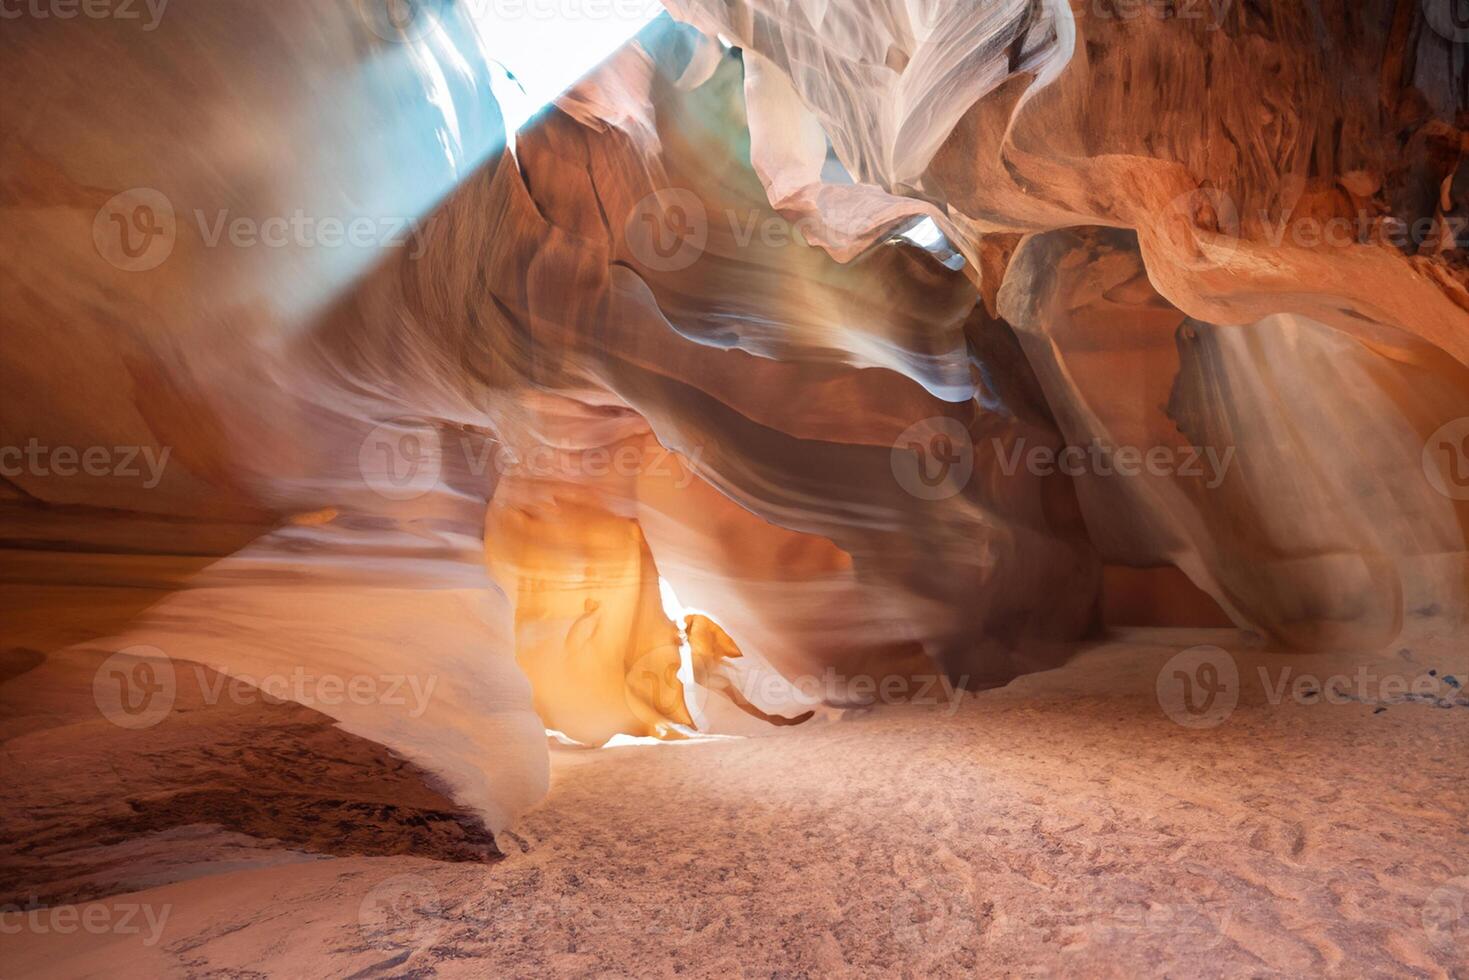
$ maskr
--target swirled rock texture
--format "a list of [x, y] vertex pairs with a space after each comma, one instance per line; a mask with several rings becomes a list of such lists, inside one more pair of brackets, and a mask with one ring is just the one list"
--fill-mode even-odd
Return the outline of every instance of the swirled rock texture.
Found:
[[[29, 651], [17, 664], [93, 664], [98, 711], [117, 706], [125, 729], [195, 665], [298, 702], [405, 759], [494, 831], [510, 827], [548, 788], [547, 728], [578, 742], [779, 726], [943, 683], [983, 689], [1059, 663], [1117, 610], [1188, 609], [1165, 621], [1229, 622], [1285, 647], [1381, 650], [1451, 637], [1465, 627], [1469, 469], [1469, 318], [1464, 46], [1431, 3], [1321, 0], [1152, 6], [1024, 0], [957, 3], [837, 0], [680, 0], [508, 142], [472, 5], [443, 4], [404, 25], [323, 0], [286, 7], [179, 1], [151, 33], [118, 22], [28, 19], [6, 26], [0, 50], [16, 99], [0, 129], [0, 323], [4, 644]], [[166, 706], [153, 725], [183, 724]]]

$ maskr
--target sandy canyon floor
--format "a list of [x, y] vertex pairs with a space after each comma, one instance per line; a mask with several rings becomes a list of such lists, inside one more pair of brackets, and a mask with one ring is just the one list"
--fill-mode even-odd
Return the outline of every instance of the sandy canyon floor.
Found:
[[[36, 773], [22, 774], [3, 821], [31, 865], [6, 869], [10, 897], [39, 892], [46, 906], [0, 916], [0, 975], [15, 976], [641, 977], [646, 976], [1469, 976], [1469, 713], [1464, 664], [1411, 649], [1381, 660], [1269, 655], [1229, 631], [1184, 634], [1156, 631], [1089, 647], [1064, 667], [947, 704], [877, 708], [760, 737], [589, 750], [554, 748], [552, 793], [489, 852], [428, 790], [370, 752], [348, 753], [302, 716], [274, 759], [303, 767], [295, 789], [278, 773], [266, 805], [231, 789], [237, 807], [186, 807], [170, 819], [67, 845], [55, 832], [86, 807], [45, 806]], [[1239, 675], [1238, 704], [1172, 719], [1169, 685], [1205, 675], [1177, 653], [1196, 643], [1221, 644]], [[52, 722], [6, 739], [5, 754], [49, 745], [53, 764], [74, 774], [86, 767], [54, 704]], [[199, 772], [228, 772], [239, 747], [206, 749]], [[352, 793], [412, 799], [418, 811], [343, 802]], [[260, 838], [269, 822], [317, 828], [285, 842]], [[53, 904], [89, 889], [122, 892], [76, 905]], [[357, 789], [330, 792], [345, 769], [356, 771]], [[373, 828], [399, 835], [387, 856]], [[176, 788], [150, 798], [185, 799]]]

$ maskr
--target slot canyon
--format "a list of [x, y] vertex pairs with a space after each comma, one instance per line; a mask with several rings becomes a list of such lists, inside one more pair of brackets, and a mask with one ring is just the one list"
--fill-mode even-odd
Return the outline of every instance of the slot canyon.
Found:
[[99, 0], [0, 0], [0, 330], [0, 977], [1469, 977], [1469, 2], [1461, 0]]

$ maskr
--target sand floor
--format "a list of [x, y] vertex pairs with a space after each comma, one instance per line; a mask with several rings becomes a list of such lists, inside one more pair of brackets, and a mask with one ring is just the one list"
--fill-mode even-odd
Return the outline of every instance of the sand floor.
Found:
[[[487, 864], [413, 857], [316, 857], [202, 877], [85, 904], [0, 917], [0, 976], [800, 977], [805, 976], [1469, 976], [1469, 708], [1462, 661], [1405, 650], [1390, 658], [1281, 657], [1250, 650], [1235, 632], [1181, 635], [1159, 631], [1093, 647], [1062, 668], [949, 704], [878, 708], [757, 738], [555, 752], [553, 792], [499, 843], [507, 857]], [[1176, 723], [1160, 705], [1158, 678], [1172, 684], [1179, 649], [1203, 641], [1225, 645], [1242, 682], [1236, 708]], [[1397, 677], [1432, 695], [1396, 691]]]

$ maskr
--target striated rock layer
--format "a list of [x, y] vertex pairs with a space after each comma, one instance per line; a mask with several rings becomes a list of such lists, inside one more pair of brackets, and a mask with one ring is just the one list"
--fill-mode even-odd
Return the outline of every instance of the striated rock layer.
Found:
[[[957, 4], [682, 0], [507, 143], [471, 9], [444, 4], [402, 28], [326, 0], [278, 10], [225, 0], [178, 5], [148, 34], [120, 22], [17, 20], [0, 38], [17, 99], [0, 129], [0, 276], [6, 355], [0, 362], [0, 446], [48, 450], [3, 473], [4, 637], [23, 673], [51, 661], [97, 665], [99, 711], [117, 677], [153, 689], [192, 664], [255, 684], [305, 675], [289, 697], [406, 758], [499, 830], [546, 791], [545, 727], [581, 742], [788, 722], [810, 715], [801, 684], [819, 676], [822, 706], [854, 706], [934, 677], [982, 688], [1051, 664], [1101, 625], [1104, 583], [1121, 581], [1292, 646], [1374, 649], [1454, 635], [1466, 618], [1469, 376], [1463, 49], [1428, 5], [1393, 1], [1194, 5], [1199, 17], [1025, 0]], [[138, 477], [61, 465], [61, 446], [155, 461]], [[386, 694], [394, 680], [434, 689], [422, 702]], [[660, 582], [698, 616], [670, 617]]]

